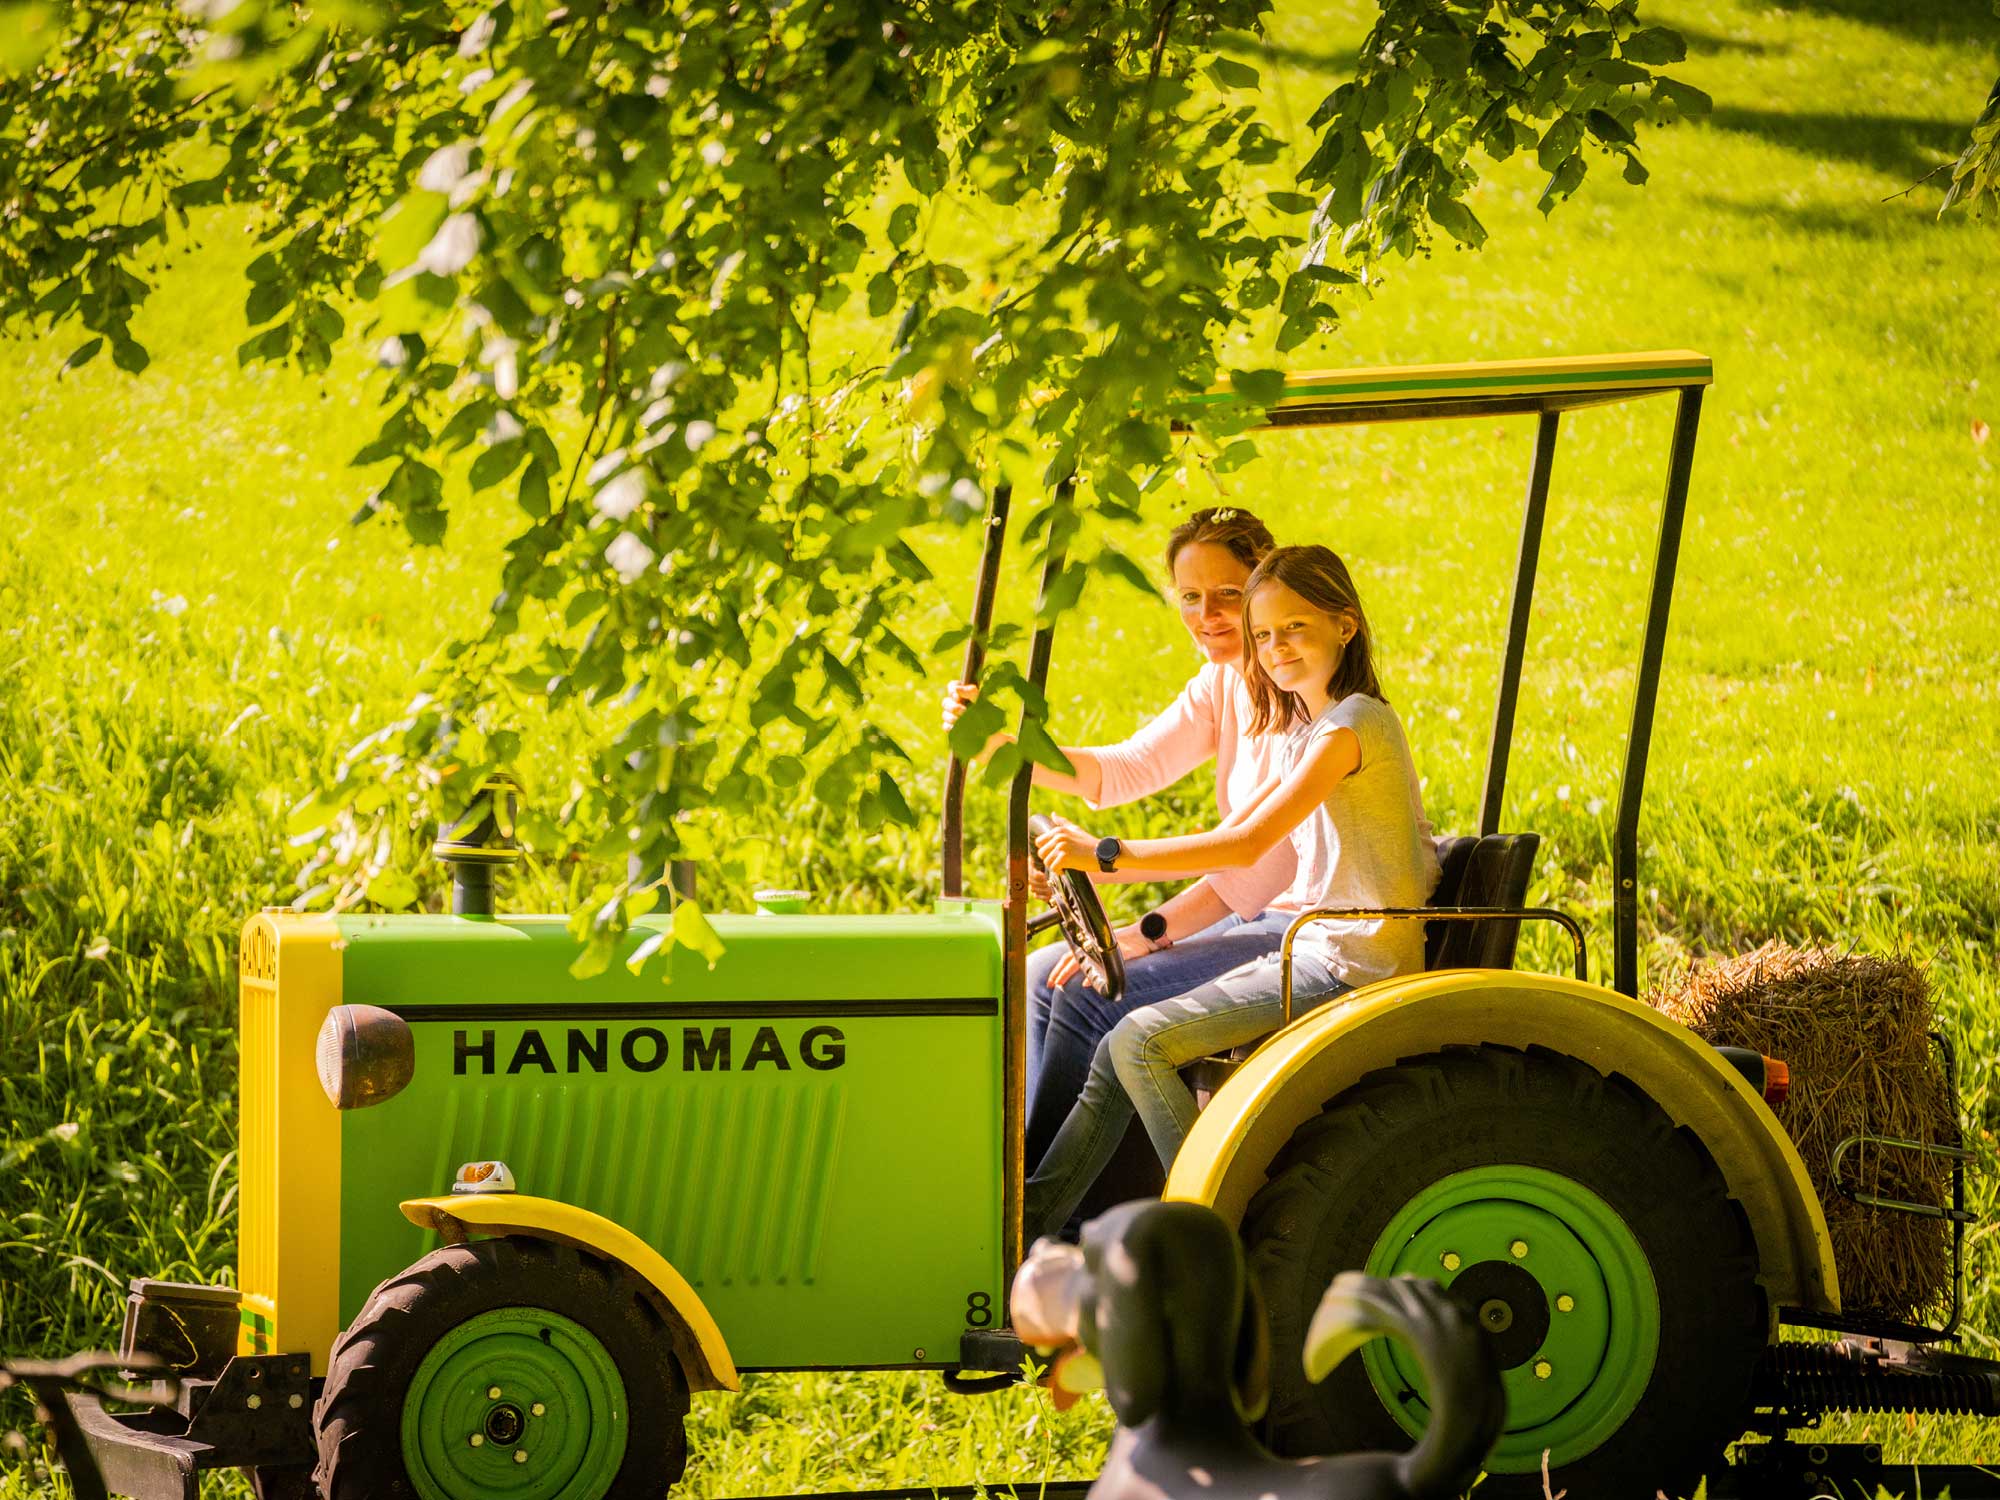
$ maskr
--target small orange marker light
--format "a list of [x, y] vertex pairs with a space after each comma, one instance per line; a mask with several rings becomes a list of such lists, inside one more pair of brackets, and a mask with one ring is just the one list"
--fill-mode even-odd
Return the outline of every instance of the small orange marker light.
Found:
[[458, 1194], [503, 1193], [515, 1191], [515, 1181], [505, 1163], [497, 1160], [486, 1160], [466, 1163], [458, 1167], [451, 1190]]
[[1774, 1106], [1783, 1102], [1788, 1096], [1790, 1084], [1789, 1066], [1782, 1060], [1766, 1056], [1763, 1060], [1765, 1073], [1763, 1096], [1766, 1102]]

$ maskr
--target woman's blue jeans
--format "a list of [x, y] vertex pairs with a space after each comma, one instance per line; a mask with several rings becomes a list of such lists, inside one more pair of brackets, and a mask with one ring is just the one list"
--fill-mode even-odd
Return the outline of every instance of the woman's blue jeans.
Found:
[[1084, 986], [1080, 973], [1058, 989], [1051, 989], [1047, 977], [1068, 948], [1060, 939], [1029, 954], [1026, 1059], [1028, 1090], [1024, 1162], [1032, 1174], [1082, 1092], [1100, 1041], [1120, 1019], [1136, 1008], [1182, 995], [1256, 958], [1276, 952], [1294, 912], [1266, 912], [1248, 920], [1232, 915], [1168, 948], [1127, 960], [1125, 994], [1116, 1002], [1108, 1002], [1100, 991]]
[[[1101, 1040], [1077, 1101], [1027, 1183], [1024, 1216], [1028, 1237], [1058, 1234], [1115, 1153], [1136, 1109], [1163, 1164], [1170, 1167], [1196, 1117], [1196, 1102], [1177, 1070], [1197, 1059], [1261, 1037], [1282, 1024], [1281, 969], [1277, 954], [1267, 954], [1183, 995], [1137, 1008], [1120, 1019]], [[1350, 989], [1317, 952], [1299, 947], [1293, 954], [1294, 1014]]]

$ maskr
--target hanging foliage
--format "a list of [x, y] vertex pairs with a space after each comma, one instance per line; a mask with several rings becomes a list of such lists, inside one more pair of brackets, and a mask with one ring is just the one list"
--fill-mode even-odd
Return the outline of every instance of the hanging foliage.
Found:
[[[380, 433], [357, 454], [368, 517], [434, 545], [447, 530], [446, 475], [519, 506], [486, 628], [444, 645], [407, 714], [351, 747], [339, 782], [298, 809], [294, 832], [385, 814], [384, 784], [418, 785], [446, 808], [517, 757], [524, 708], [599, 704], [608, 729], [562, 818], [562, 835], [645, 870], [718, 853], [712, 830], [802, 790], [866, 824], [909, 819], [902, 750], [857, 711], [883, 668], [920, 669], [933, 645], [898, 633], [926, 567], [904, 538], [913, 528], [974, 518], [1003, 474], [1050, 495], [1036, 544], [1076, 536], [1082, 511], [1130, 516], [1169, 462], [1175, 416], [1212, 452], [1275, 390], [1275, 358], [1333, 324], [1339, 298], [1442, 233], [1470, 247], [1486, 237], [1467, 200], [1482, 161], [1531, 151], [1548, 174], [1544, 210], [1576, 191], [1595, 161], [1642, 182], [1639, 131], [1707, 103], [1658, 69], [1684, 55], [1674, 32], [1640, 24], [1633, 0], [1387, 0], [1344, 81], [1311, 116], [1300, 157], [1257, 118], [1265, 0], [1004, 0], [910, 8], [850, 0], [456, 5], [434, 0], [137, 0], [0, 3], [0, 316], [74, 341], [68, 369], [105, 357], [134, 372], [149, 361], [132, 321], [153, 290], [148, 271], [205, 207], [249, 205], [262, 248], [248, 269], [240, 359], [325, 371], [343, 340], [374, 350]], [[579, 903], [590, 967], [652, 895], [612, 883]], [[1066, 607], [1092, 572], [1130, 573], [1115, 551], [1071, 556], [1045, 607]], [[1235, 409], [1175, 403], [1222, 381], [1247, 398]], [[988, 695], [1038, 713], [1018, 676], [997, 673]], [[696, 912], [674, 937], [707, 943]]]

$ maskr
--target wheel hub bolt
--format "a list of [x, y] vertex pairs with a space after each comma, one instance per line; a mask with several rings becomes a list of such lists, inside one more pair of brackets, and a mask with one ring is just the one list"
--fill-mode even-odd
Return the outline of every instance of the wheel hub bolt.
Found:
[[484, 1445], [485, 1439], [483, 1434], [475, 1432], [469, 1436], [469, 1446], [476, 1448]]
[[537, 1417], [543, 1416], [546, 1412], [546, 1408], [543, 1403], [537, 1402], [532, 1404], [531, 1409], [531, 1415]]
[[484, 1435], [496, 1444], [511, 1445], [520, 1439], [524, 1430], [526, 1420], [520, 1408], [509, 1402], [503, 1402], [492, 1407], [487, 1414], [483, 1427]]
[[1552, 1363], [1544, 1358], [1534, 1362], [1533, 1373], [1537, 1380], [1546, 1380], [1552, 1377], [1553, 1371]]
[[513, 1461], [517, 1464], [526, 1464], [528, 1457], [526, 1451], [521, 1449], [516, 1449], [513, 1454]]
[[497, 1400], [502, 1396], [502, 1391], [499, 1386], [495, 1385], [488, 1388], [487, 1395], [490, 1400]]
[[1460, 1255], [1453, 1251], [1445, 1251], [1440, 1258], [1441, 1264], [1446, 1271], [1455, 1271], [1459, 1269], [1462, 1263]]
[[1575, 1306], [1574, 1298], [1568, 1294], [1560, 1294], [1556, 1300], [1556, 1308], [1559, 1312], [1566, 1313], [1573, 1311]]
[[1522, 1259], [1527, 1256], [1529, 1247], [1526, 1241], [1522, 1239], [1515, 1239], [1509, 1246], [1510, 1255], [1516, 1259]]
[[1479, 1308], [1479, 1316], [1483, 1326], [1493, 1332], [1505, 1332], [1512, 1326], [1513, 1318], [1511, 1306], [1504, 1300], [1496, 1298], [1487, 1301]]

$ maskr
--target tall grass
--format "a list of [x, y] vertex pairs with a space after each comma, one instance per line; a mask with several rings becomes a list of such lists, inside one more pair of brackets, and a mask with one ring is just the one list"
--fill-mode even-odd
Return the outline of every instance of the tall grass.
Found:
[[[1973, 441], [1974, 419], [2000, 422], [1990, 223], [1933, 220], [1923, 195], [1890, 196], [1952, 151], [1995, 71], [1982, 9], [1945, 0], [1725, 0], [1647, 7], [1694, 44], [1684, 75], [1716, 96], [1715, 120], [1650, 140], [1648, 187], [1597, 180], [1545, 224], [1527, 165], [1497, 169], [1474, 201], [1493, 242], [1400, 271], [1305, 366], [1689, 346], [1714, 355], [1642, 825], [1645, 971], [1658, 984], [1689, 958], [1778, 936], [1913, 953], [1930, 965], [1941, 1016], [1956, 1041], [1982, 1168], [1994, 1167], [1991, 1060], [2000, 1050], [2000, 811], [1992, 747], [2000, 741], [1996, 447]], [[246, 912], [300, 895], [306, 852], [286, 844], [283, 809], [322, 780], [339, 748], [402, 701], [428, 645], [476, 616], [493, 591], [497, 535], [479, 504], [461, 504], [445, 548], [414, 554], [383, 527], [348, 527], [361, 487], [341, 466], [369, 430], [367, 391], [352, 361], [321, 382], [234, 367], [230, 326], [246, 250], [241, 219], [214, 215], [148, 317], [155, 364], [136, 380], [97, 366], [57, 379], [66, 343], [18, 342], [0, 355], [0, 933], [0, 1348], [49, 1351], [108, 1342], [129, 1276], [228, 1279], [234, 1255], [233, 937]], [[1475, 808], [1532, 424], [1498, 421], [1275, 436], [1225, 493], [1264, 512], [1282, 537], [1329, 540], [1354, 563], [1441, 830], [1466, 829]], [[1565, 418], [1505, 821], [1546, 837], [1536, 897], [1591, 919], [1596, 964], [1608, 964], [1609, 838], [1671, 414], [1660, 401]], [[1058, 1419], [1025, 1393], [964, 1403], [921, 1376], [771, 1376], [695, 1406], [693, 1495], [1088, 1472], [1107, 1421], [1095, 1402]], [[1058, 642], [1052, 693], [1059, 730], [1074, 742], [1123, 733], [1192, 666], [1161, 603], [1108, 590]], [[740, 834], [763, 850], [758, 877], [810, 884], [836, 909], [912, 908], [935, 891], [929, 839], [889, 829], [865, 838], [808, 806]], [[1991, 1456], [2000, 1443], [1972, 1426], [1894, 1417], [1842, 1422], [1911, 1456]], [[1366, 7], [1346, 1], [1281, 8], [1274, 31], [1288, 49], [1334, 55], [1360, 33]], [[869, 711], [916, 756], [939, 756], [934, 682], [912, 681]], [[535, 737], [523, 769], [538, 798], [559, 805], [588, 726], [562, 722]], [[1124, 834], [1186, 826], [1212, 804], [1199, 777], [1153, 804], [1098, 821]], [[923, 539], [943, 582], [916, 634], [965, 608], [969, 538]], [[1967, 1348], [1993, 1352], [1992, 1237], [1970, 1236]], [[1308, 114], [1327, 79], [1289, 65], [1269, 70], [1268, 108], [1282, 126]], [[993, 886], [999, 807], [974, 795], [969, 878]], [[505, 898], [516, 908], [565, 900], [563, 871], [533, 870]], [[436, 892], [414, 829], [390, 852]], [[1197, 470], [1174, 498], [1205, 504], [1216, 486]], [[0, 1475], [0, 1497], [33, 1490], [20, 1468]]]

